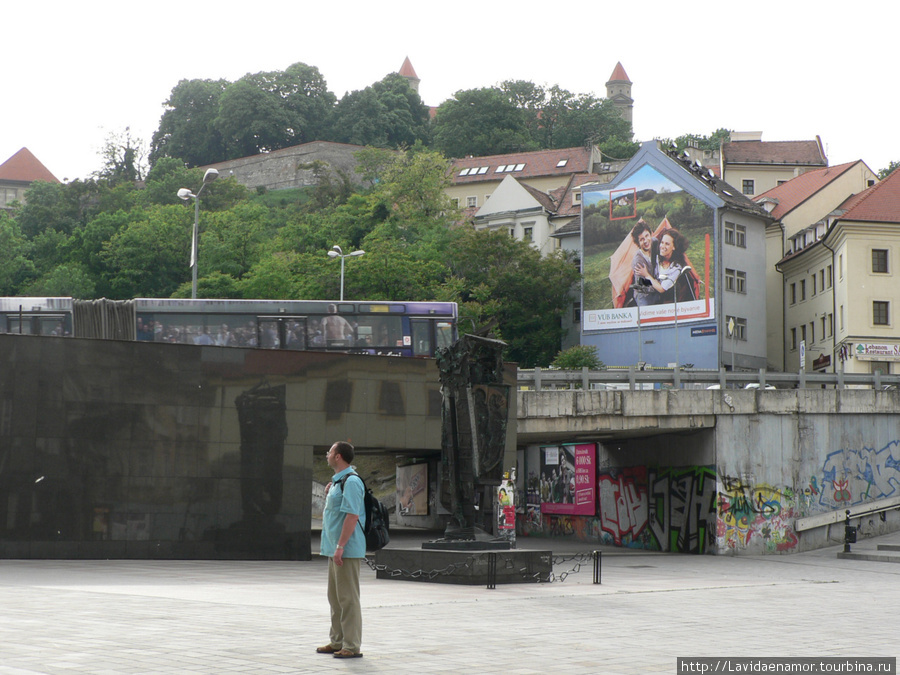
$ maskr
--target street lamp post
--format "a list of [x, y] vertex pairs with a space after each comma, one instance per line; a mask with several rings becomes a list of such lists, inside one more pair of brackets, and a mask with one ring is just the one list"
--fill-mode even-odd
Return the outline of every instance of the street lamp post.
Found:
[[328, 251], [328, 256], [334, 258], [339, 257], [341, 261], [340, 284], [340, 301], [344, 301], [344, 274], [345, 258], [362, 256], [365, 252], [362, 250], [357, 250], [347, 254], [343, 253], [342, 248], [338, 245], [334, 245], [332, 249]]
[[195, 212], [192, 235], [192, 243], [190, 264], [192, 271], [192, 299], [196, 299], [197, 295], [197, 284], [198, 274], [197, 270], [199, 227], [199, 215], [200, 195], [207, 184], [215, 180], [219, 174], [216, 169], [210, 168], [205, 172], [200, 189], [195, 194], [186, 188], [178, 189], [177, 196], [183, 200], [194, 199]]

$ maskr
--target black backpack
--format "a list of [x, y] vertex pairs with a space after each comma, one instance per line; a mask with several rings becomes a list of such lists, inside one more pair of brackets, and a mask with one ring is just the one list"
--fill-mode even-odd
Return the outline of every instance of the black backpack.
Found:
[[344, 476], [338, 484], [343, 494], [344, 484], [349, 476], [357, 476], [363, 484], [364, 492], [364, 507], [366, 523], [364, 527], [360, 524], [365, 537], [367, 551], [374, 552], [380, 550], [390, 542], [389, 527], [389, 511], [374, 495], [372, 491], [358, 474], [352, 473]]

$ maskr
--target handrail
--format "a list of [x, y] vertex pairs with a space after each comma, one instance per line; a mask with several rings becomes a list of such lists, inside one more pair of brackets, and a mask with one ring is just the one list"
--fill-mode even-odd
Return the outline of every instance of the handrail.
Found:
[[894, 509], [900, 509], [900, 497], [893, 497], [841, 508], [834, 511], [796, 519], [794, 531], [804, 531], [824, 526], [842, 522], [846, 519], [848, 510], [850, 518], [862, 517]]
[[648, 369], [640, 370], [632, 366], [628, 368], [595, 370], [584, 368], [577, 370], [546, 369], [540, 368], [518, 370], [518, 384], [520, 390], [547, 390], [570, 389], [594, 390], [601, 389], [638, 389], [683, 388], [701, 389], [705, 388], [736, 389], [753, 388], [764, 389], [773, 387], [777, 389], [843, 388], [900, 389], [900, 375], [886, 375], [879, 373], [788, 373], [763, 370], [752, 372], [734, 372], [723, 369], [713, 370], [687, 368], [673, 369]]

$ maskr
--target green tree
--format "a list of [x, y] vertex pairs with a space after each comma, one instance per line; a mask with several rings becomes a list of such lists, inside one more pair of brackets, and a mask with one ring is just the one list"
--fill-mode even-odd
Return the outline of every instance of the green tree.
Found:
[[429, 134], [429, 112], [419, 96], [409, 85], [408, 80], [396, 72], [365, 89], [346, 94], [335, 107], [332, 137], [340, 142], [383, 148], [396, 148], [412, 146], [417, 142], [427, 142]]
[[592, 369], [600, 369], [605, 366], [598, 356], [596, 346], [578, 345], [558, 352], [558, 353], [551, 363], [551, 367], [568, 370], [579, 370], [585, 367]]
[[5, 211], [0, 211], [0, 295], [7, 296], [17, 294], [21, 286], [34, 278], [34, 266], [30, 258], [30, 244], [17, 223]]
[[900, 166], [900, 161], [891, 161], [887, 167], [881, 169], [876, 173], [880, 181], [886, 178], [895, 170]]
[[113, 297], [119, 299], [139, 297], [169, 297], [181, 283], [190, 278], [189, 253], [192, 211], [179, 206], [154, 206], [130, 212], [128, 224], [110, 239], [100, 257], [110, 270], [110, 285]]
[[84, 299], [94, 298], [96, 291], [95, 285], [92, 277], [86, 269], [77, 263], [64, 263], [52, 269], [39, 279], [32, 283], [25, 291], [30, 295], [55, 297], [53, 296], [70, 297]]
[[159, 127], [152, 137], [149, 159], [153, 166], [164, 157], [177, 158], [189, 166], [201, 166], [226, 160], [224, 139], [214, 123], [219, 113], [219, 101], [228, 84], [226, 80], [196, 80], [182, 80], [173, 88], [169, 98], [164, 104], [166, 109], [161, 118]]
[[143, 140], [132, 136], [130, 128], [126, 127], [123, 132], [114, 132], [107, 135], [104, 145], [99, 154], [103, 162], [101, 169], [95, 173], [97, 177], [108, 181], [113, 185], [124, 182], [131, 183], [138, 180], [142, 180], [146, 174], [147, 153]]
[[563, 335], [560, 318], [570, 305], [569, 293], [580, 274], [562, 254], [544, 257], [527, 243], [510, 238], [505, 232], [473, 231], [466, 227], [454, 231], [455, 235], [445, 261], [449, 279], [453, 279], [463, 315], [471, 318], [477, 326], [493, 320], [497, 323], [499, 336], [507, 342], [506, 357], [525, 368], [550, 363], [558, 351]]
[[434, 122], [434, 146], [446, 156], [460, 158], [469, 155], [482, 156], [532, 150], [538, 147], [531, 137], [524, 112], [513, 103], [497, 88], [486, 88], [457, 91], [453, 98], [445, 102], [438, 108]]

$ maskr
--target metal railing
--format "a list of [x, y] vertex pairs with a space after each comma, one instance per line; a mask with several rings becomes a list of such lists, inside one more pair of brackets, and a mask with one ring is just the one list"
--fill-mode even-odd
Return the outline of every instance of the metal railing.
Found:
[[754, 372], [734, 372], [723, 369], [718, 370], [694, 369], [664, 369], [640, 370], [635, 367], [616, 369], [590, 370], [586, 368], [579, 370], [564, 370], [535, 368], [531, 370], [518, 369], [518, 390], [556, 390], [579, 389], [585, 390], [688, 389], [762, 389], [865, 388], [878, 390], [891, 389], [900, 389], [900, 375], [845, 373], [789, 373], [761, 370]]

